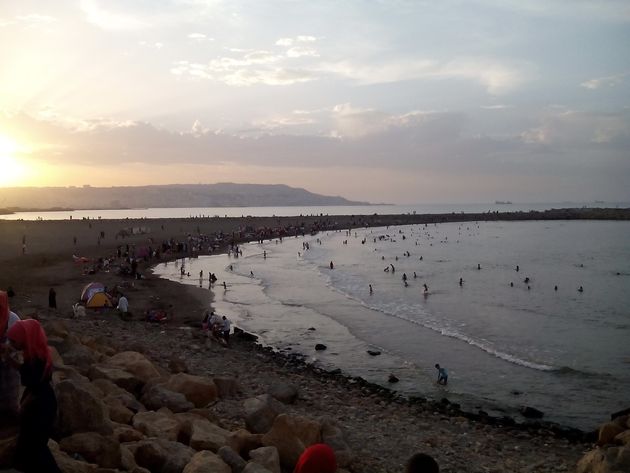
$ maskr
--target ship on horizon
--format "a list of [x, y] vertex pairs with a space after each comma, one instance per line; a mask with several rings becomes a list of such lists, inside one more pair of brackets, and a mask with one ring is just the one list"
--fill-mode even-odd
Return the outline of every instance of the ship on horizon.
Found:
[[511, 205], [514, 204], [510, 201], [506, 201], [496, 200], [495, 203], [497, 205]]

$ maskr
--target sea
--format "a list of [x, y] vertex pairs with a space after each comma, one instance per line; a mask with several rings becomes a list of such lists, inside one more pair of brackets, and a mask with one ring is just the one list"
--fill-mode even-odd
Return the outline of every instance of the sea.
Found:
[[[330, 232], [241, 245], [242, 256], [220, 254], [160, 264], [153, 271], [162, 277], [207, 289], [209, 272], [217, 275], [212, 306], [240, 327], [259, 336], [262, 343], [284, 353], [301, 353], [308, 362], [325, 369], [335, 369], [388, 387], [405, 396], [445, 397], [472, 412], [482, 409], [492, 415], [519, 417], [519, 409], [527, 405], [545, 412], [544, 420], [586, 430], [594, 429], [613, 412], [630, 406], [630, 221], [494, 221], [382, 227]], [[448, 386], [437, 385], [436, 362], [449, 371]], [[393, 385], [387, 381], [391, 373], [400, 380]], [[315, 351], [318, 342], [327, 346], [325, 351]], [[181, 264], [189, 275], [181, 276]], [[373, 357], [367, 350], [381, 353]]]

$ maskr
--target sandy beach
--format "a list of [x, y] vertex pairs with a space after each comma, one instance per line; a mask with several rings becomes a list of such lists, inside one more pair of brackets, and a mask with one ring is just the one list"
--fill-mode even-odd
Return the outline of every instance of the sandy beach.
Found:
[[[270, 380], [284, 380], [299, 387], [300, 398], [290, 411], [309, 417], [332, 416], [341, 423], [347, 440], [355, 455], [350, 472], [401, 472], [407, 458], [419, 450], [434, 455], [444, 472], [524, 472], [573, 471], [578, 460], [588, 447], [585, 443], [574, 443], [545, 427], [526, 429], [477, 420], [423, 404], [410, 403], [356, 382], [274, 356], [269, 351], [238, 339], [227, 349], [206, 342], [195, 327], [212, 303], [212, 291], [186, 286], [153, 277], [147, 269], [158, 262], [186, 255], [160, 252], [160, 257], [141, 262], [138, 267], [141, 280], [119, 274], [116, 270], [125, 260], [117, 255], [119, 249], [160, 248], [163, 241], [186, 242], [189, 236], [213, 236], [189, 255], [206, 254], [211, 243], [216, 242], [215, 251], [224, 251], [230, 238], [240, 241], [252, 238], [251, 230], [265, 227], [290, 229], [345, 228], [368, 225], [388, 225], [419, 222], [422, 216], [410, 216], [242, 218], [127, 220], [35, 221], [0, 221], [0, 259], [3, 269], [0, 273], [0, 287], [5, 290], [10, 286], [15, 292], [10, 307], [22, 317], [39, 317], [44, 323], [61, 318], [76, 333], [96, 336], [117, 349], [133, 349], [147, 354], [155, 363], [166, 366], [177, 355], [188, 361], [192, 374], [237, 376], [244, 390], [242, 399], [223, 400], [214, 406], [215, 414], [231, 429], [244, 428], [241, 412], [243, 399], [263, 393]], [[73, 319], [71, 307], [79, 299], [82, 286], [96, 280], [111, 288], [118, 286], [127, 295], [133, 316], [131, 321], [123, 321], [111, 311], [91, 312], [83, 319]], [[145, 311], [156, 308], [165, 310], [170, 318], [166, 324], [150, 324], [144, 320]], [[108, 269], [90, 273], [99, 258], [112, 258]], [[48, 293], [51, 286], [57, 293], [57, 310], [48, 310]], [[225, 237], [218, 242], [213, 238], [222, 233]], [[74, 256], [85, 259], [77, 262]]]

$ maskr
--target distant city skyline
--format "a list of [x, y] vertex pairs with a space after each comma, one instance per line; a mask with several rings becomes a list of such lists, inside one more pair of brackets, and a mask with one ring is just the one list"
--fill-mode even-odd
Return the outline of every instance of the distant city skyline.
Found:
[[0, 4], [0, 186], [101, 186], [231, 182], [287, 185], [354, 200], [403, 204], [442, 202], [493, 202], [630, 201], [630, 3], [622, 0], [585, 1], [543, 0], [342, 1], [112, 0], [25, 0]]

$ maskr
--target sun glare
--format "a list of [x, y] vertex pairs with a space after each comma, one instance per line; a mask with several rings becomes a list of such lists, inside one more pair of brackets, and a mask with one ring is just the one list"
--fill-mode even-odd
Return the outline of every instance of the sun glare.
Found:
[[24, 151], [20, 145], [11, 139], [3, 135], [0, 135], [0, 186], [15, 186], [20, 185], [21, 181], [26, 175], [26, 166], [21, 162], [17, 156]]

